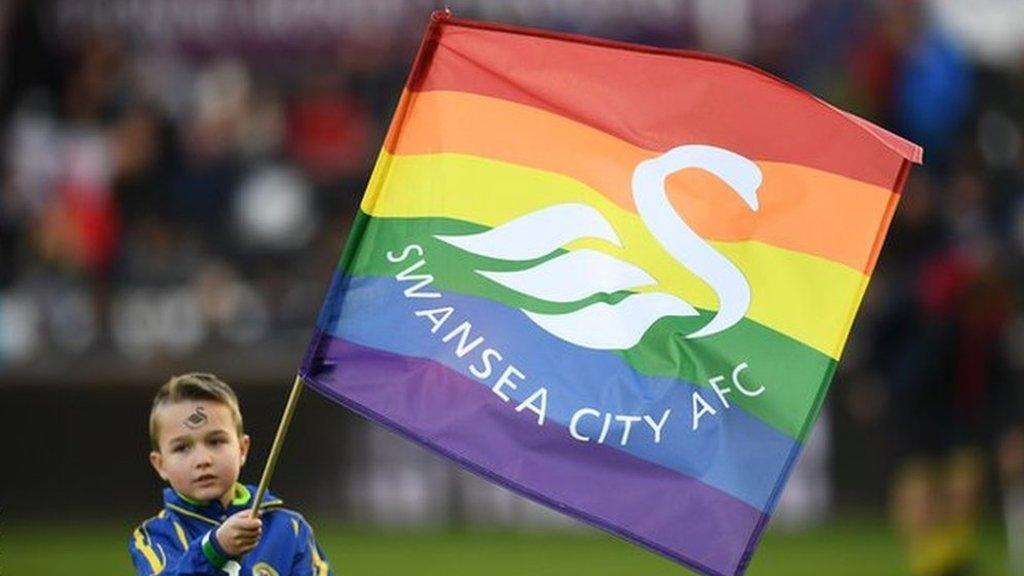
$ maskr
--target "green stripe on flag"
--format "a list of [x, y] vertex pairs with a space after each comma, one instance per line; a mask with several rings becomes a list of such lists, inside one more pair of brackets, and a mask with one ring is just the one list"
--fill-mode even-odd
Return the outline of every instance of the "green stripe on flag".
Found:
[[[747, 318], [725, 331], [705, 338], [687, 339], [683, 336], [709, 321], [712, 311], [701, 310], [700, 318], [669, 317], [658, 320], [634, 348], [618, 352], [639, 374], [682, 379], [709, 389], [711, 379], [721, 376], [725, 379], [715, 381], [719, 388], [733, 388], [727, 397], [728, 401], [788, 435], [802, 441], [808, 432], [805, 424], [812, 422], [835, 366], [834, 359]], [[434, 275], [432, 288], [481, 297], [510, 306], [547, 314], [569, 312], [599, 301], [615, 303], [628, 296], [630, 292], [594, 295], [580, 302], [560, 303], [544, 301], [510, 290], [478, 274], [475, 270], [504, 271], [525, 269], [558, 255], [562, 250], [533, 261], [513, 262], [476, 256], [434, 238], [438, 234], [455, 235], [478, 233], [488, 228], [475, 224], [446, 218], [373, 218], [360, 211], [353, 229], [362, 232], [360, 239], [355, 233], [350, 241], [359, 245], [348, 247], [340, 265], [341, 272], [356, 276], [392, 276], [409, 266], [413, 258], [402, 264], [390, 263], [385, 255], [390, 251], [397, 253], [410, 244], [423, 246], [425, 265], [416, 272]], [[757, 396], [746, 396], [731, 383], [734, 370], [744, 362], [747, 368], [736, 373], [742, 387], [751, 392], [764, 388]]]

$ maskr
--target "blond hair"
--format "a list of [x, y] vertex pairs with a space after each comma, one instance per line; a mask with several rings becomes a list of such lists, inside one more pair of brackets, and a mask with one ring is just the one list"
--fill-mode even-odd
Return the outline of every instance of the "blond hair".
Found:
[[187, 400], [206, 400], [220, 403], [229, 408], [239, 438], [243, 435], [243, 423], [238, 400], [236, 395], [229, 385], [214, 375], [207, 373], [194, 372], [172, 377], [159, 389], [154, 398], [149, 418], [149, 434], [153, 450], [159, 450], [159, 432], [157, 424], [157, 412], [164, 406]]

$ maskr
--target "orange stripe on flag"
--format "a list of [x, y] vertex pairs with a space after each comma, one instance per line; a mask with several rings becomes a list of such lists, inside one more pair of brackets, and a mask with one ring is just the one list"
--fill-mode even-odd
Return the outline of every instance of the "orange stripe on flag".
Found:
[[[752, 211], [722, 182], [707, 172], [691, 169], [673, 174], [666, 183], [674, 207], [699, 234], [710, 240], [731, 242], [752, 240], [825, 258], [869, 275], [874, 265], [875, 238], [889, 211], [893, 194], [887, 189], [820, 170], [793, 164], [759, 161], [764, 180], [758, 193], [760, 205], [758, 212]], [[390, 131], [384, 146], [392, 154], [464, 153], [567, 175], [598, 191], [622, 207], [635, 212], [631, 192], [632, 171], [639, 162], [661, 153], [643, 149], [596, 129], [546, 111], [510, 101], [462, 92], [433, 91], [402, 94], [409, 107], [399, 135]]]

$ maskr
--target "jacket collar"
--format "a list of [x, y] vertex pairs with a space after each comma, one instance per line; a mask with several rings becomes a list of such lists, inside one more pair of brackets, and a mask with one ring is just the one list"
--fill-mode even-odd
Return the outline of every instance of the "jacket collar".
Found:
[[[193, 500], [180, 494], [170, 487], [164, 488], [163, 495], [165, 507], [179, 513], [214, 525], [218, 525], [231, 515], [251, 507], [251, 501], [257, 489], [253, 486], [236, 483], [234, 489], [234, 497], [227, 507], [223, 506], [219, 500], [205, 502]], [[267, 491], [260, 506], [260, 511], [281, 506], [283, 502]]]

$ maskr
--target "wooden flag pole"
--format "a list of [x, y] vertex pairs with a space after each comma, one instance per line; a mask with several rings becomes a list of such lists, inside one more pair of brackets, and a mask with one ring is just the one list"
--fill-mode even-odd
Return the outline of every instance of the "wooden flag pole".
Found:
[[299, 396], [303, 386], [302, 376], [296, 375], [286, 406], [278, 427], [256, 494], [252, 504], [250, 517], [257, 517], [259, 507], [267, 489], [275, 468], [277, 460], [298, 401]]

